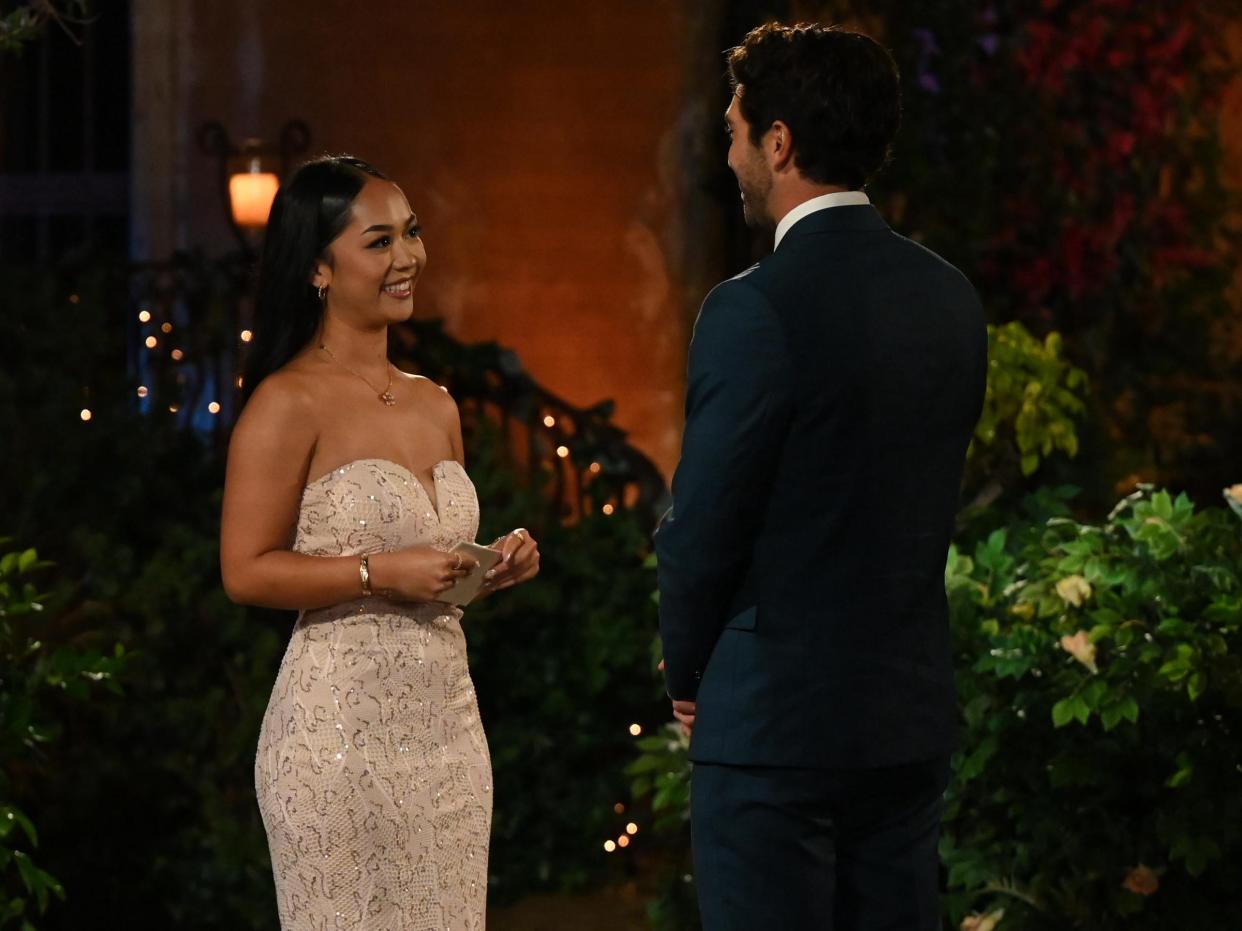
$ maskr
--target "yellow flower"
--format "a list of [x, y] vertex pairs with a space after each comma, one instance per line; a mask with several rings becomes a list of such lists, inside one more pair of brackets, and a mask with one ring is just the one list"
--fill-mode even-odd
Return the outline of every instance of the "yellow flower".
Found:
[[1090, 642], [1087, 632], [1079, 629], [1073, 636], [1066, 635], [1061, 637], [1060, 646], [1094, 674], [1098, 672], [1095, 661], [1096, 649], [1094, 644]]
[[960, 931], [993, 931], [1004, 916], [1004, 909], [998, 909], [985, 915], [973, 914], [964, 918], [960, 925]]
[[1059, 596], [1068, 604], [1074, 607], [1080, 607], [1092, 594], [1091, 585], [1080, 575], [1072, 575], [1064, 578], [1056, 583], [1056, 590]]
[[1029, 602], [1019, 602], [1010, 607], [1010, 612], [1014, 615], [1029, 620], [1034, 616], [1035, 610], [1035, 605]]
[[1236, 508], [1242, 509], [1242, 484], [1235, 484], [1223, 490], [1224, 495], [1230, 504]]
[[1159, 880], [1155, 871], [1145, 865], [1139, 864], [1128, 872], [1121, 885], [1129, 891], [1139, 895], [1147, 896], [1156, 892], [1159, 887]]

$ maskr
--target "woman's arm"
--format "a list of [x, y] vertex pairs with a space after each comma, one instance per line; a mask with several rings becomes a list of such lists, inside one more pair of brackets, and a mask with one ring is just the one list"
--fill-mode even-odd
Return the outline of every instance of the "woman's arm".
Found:
[[314, 557], [291, 552], [301, 498], [317, 435], [309, 397], [300, 390], [296, 379], [277, 374], [268, 377], [257, 389], [240, 416], [230, 442], [221, 523], [221, 573], [226, 594], [236, 602], [280, 609], [311, 609], [350, 600], [362, 594], [357, 557]]

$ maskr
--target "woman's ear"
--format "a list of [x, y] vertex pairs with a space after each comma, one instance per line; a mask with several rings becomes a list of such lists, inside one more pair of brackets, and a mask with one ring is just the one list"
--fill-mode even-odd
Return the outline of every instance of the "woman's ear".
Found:
[[310, 285], [317, 289], [330, 287], [332, 275], [332, 270], [329, 264], [323, 260], [318, 260], [313, 264], [312, 273], [310, 279]]

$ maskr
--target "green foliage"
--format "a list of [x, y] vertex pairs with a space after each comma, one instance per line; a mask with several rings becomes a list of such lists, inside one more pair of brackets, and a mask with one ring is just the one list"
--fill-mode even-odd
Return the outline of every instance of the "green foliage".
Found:
[[127, 657], [119, 644], [107, 655], [83, 643], [58, 641], [51, 612], [44, 613], [49, 597], [38, 592], [32, 577], [53, 564], [39, 559], [35, 549], [3, 551], [10, 541], [0, 538], [0, 664], [0, 832], [0, 927], [19, 926], [25, 931], [34, 931], [34, 921], [45, 914], [53, 896], [63, 901], [67, 895], [60, 881], [36, 862], [31, 851], [40, 843], [35, 823], [22, 808], [45, 773], [48, 760], [46, 747], [60, 736], [63, 706], [87, 701], [102, 688], [119, 694], [118, 677], [124, 670]]
[[7, 13], [0, 14], [0, 52], [8, 51], [19, 52], [25, 44], [36, 39], [50, 19], [63, 29], [71, 25], [82, 25], [90, 5], [89, 0], [66, 0], [58, 3], [54, 0], [30, 0], [28, 2]]
[[1079, 448], [1076, 424], [1085, 410], [1086, 374], [1065, 359], [1061, 337], [1054, 331], [1041, 341], [1033, 337], [1021, 323], [1013, 322], [1000, 326], [989, 326], [988, 375], [984, 409], [975, 430], [968, 463], [968, 477], [987, 477], [993, 483], [1017, 469], [1023, 477], [1031, 476], [1054, 451], [1074, 458]]
[[688, 758], [689, 740], [678, 722], [665, 724], [662, 732], [640, 739], [636, 745], [640, 755], [628, 765], [626, 772], [632, 777], [631, 792], [636, 799], [650, 797], [650, 805], [655, 818], [653, 827], [658, 831], [681, 831], [686, 828], [689, 817], [689, 786], [690, 764]]
[[[1123, 500], [1102, 524], [1079, 524], [1049, 492], [1031, 506], [1052, 517], [994, 531], [970, 547], [952, 548], [946, 569], [965, 733], [964, 748], [955, 758], [942, 848], [955, 920], [971, 907], [1006, 905], [1005, 927], [1161, 928], [1197, 926], [1222, 919], [1235, 896], [1233, 867], [1242, 855], [1242, 797], [1238, 790], [1237, 735], [1242, 728], [1242, 522], [1224, 507], [1197, 511], [1187, 498], [1145, 488]], [[1122, 886], [1141, 867], [1158, 877], [1158, 890], [1143, 896]]]
[[471, 654], [471, 669], [490, 746], [495, 780], [493, 835], [489, 866], [492, 903], [501, 903], [540, 889], [575, 889], [605, 877], [613, 866], [600, 848], [604, 839], [617, 833], [613, 805], [625, 796], [624, 767], [632, 752], [631, 724], [659, 720], [664, 706], [655, 699], [647, 672], [649, 639], [657, 621], [648, 597], [655, 576], [644, 564], [648, 533], [631, 512], [589, 516], [569, 526], [550, 518], [539, 480], [526, 485], [507, 463], [499, 435], [484, 422], [468, 436], [470, 472], [480, 494], [482, 521], [480, 540], [488, 541], [516, 526], [528, 526], [540, 543], [541, 573], [534, 582], [497, 594], [467, 609], [464, 624]]

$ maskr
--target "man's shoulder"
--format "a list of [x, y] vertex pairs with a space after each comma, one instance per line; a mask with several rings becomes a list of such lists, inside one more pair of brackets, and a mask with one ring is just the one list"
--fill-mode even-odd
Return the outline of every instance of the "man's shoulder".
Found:
[[700, 319], [711, 316], [718, 318], [729, 317], [769, 317], [775, 315], [771, 280], [763, 262], [755, 264], [734, 276], [719, 283], [710, 290], [703, 300], [700, 312]]
[[728, 279], [720, 282], [711, 289], [703, 300], [701, 312], [706, 313], [716, 308], [726, 306], [749, 306], [766, 305], [767, 301], [761, 271], [761, 267], [758, 263]]
[[895, 247], [902, 250], [909, 261], [920, 266], [925, 270], [940, 277], [946, 282], [962, 286], [973, 291], [973, 287], [964, 273], [950, 261], [921, 242], [893, 231], [892, 240]]

